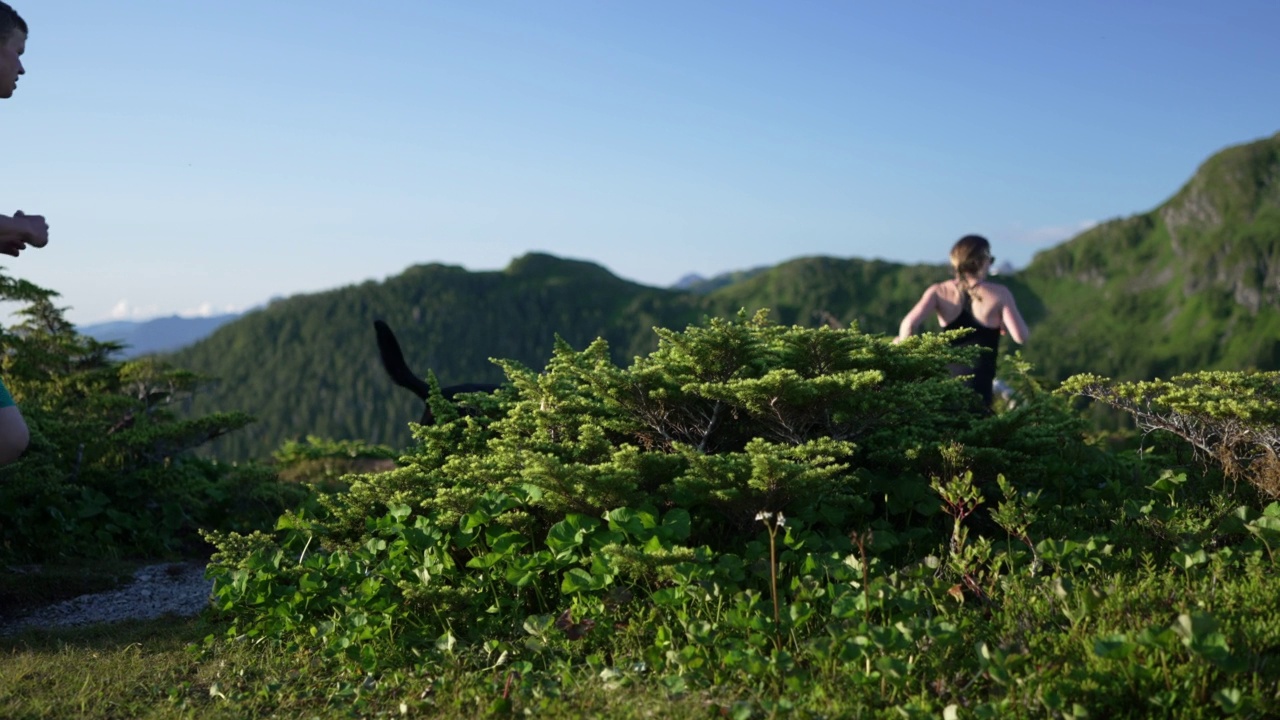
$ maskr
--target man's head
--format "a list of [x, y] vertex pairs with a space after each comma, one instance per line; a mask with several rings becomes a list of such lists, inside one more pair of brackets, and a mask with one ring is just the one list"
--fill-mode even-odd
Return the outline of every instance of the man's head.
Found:
[[27, 24], [12, 7], [0, 0], [0, 98], [8, 98], [12, 96], [19, 76], [25, 73], [21, 60], [21, 56], [25, 50], [28, 28]]

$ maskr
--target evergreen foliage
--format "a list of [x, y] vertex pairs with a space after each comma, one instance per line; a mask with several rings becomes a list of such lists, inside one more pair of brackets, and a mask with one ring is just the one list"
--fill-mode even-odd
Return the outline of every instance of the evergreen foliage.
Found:
[[273, 453], [275, 469], [281, 481], [305, 484], [333, 491], [347, 488], [341, 479], [352, 474], [386, 470], [394, 467], [398, 453], [386, 446], [374, 445], [358, 440], [329, 440], [312, 435], [301, 441], [287, 441]]
[[255, 466], [226, 466], [193, 457], [191, 451], [252, 421], [243, 413], [217, 413], [189, 418], [178, 409], [201, 382], [197, 376], [150, 359], [121, 363], [109, 359], [118, 346], [77, 334], [54, 303], [57, 293], [0, 274], [0, 299], [21, 304], [18, 325], [0, 331], [2, 374], [31, 430], [31, 444], [22, 459], [0, 470], [0, 560], [18, 563], [70, 558], [157, 556], [191, 552], [199, 540], [195, 529], [213, 527], [248, 530], [260, 526], [298, 500], [302, 492], [278, 485], [269, 469]]
[[[745, 581], [743, 547], [756, 541], [762, 510], [821, 547], [851, 553], [850, 530], [872, 532], [877, 553], [917, 561], [934, 542], [939, 504], [928, 478], [968, 469], [968, 479], [994, 491], [1000, 474], [1012, 471], [1059, 494], [1063, 480], [1107, 466], [1100, 453], [1083, 442], [1082, 427], [1061, 401], [1028, 385], [1024, 404], [996, 418], [972, 411], [974, 394], [950, 376], [946, 366], [973, 350], [951, 348], [948, 336], [921, 336], [901, 344], [853, 330], [810, 329], [772, 324], [760, 313], [674, 331], [660, 330], [659, 348], [624, 369], [614, 364], [603, 340], [576, 352], [561, 340], [544, 372], [505, 362], [510, 389], [473, 398], [480, 414], [439, 418], [438, 424], [416, 429], [420, 443], [395, 470], [358, 477], [348, 491], [323, 495], [316, 510], [282, 517], [281, 536], [214, 534], [222, 609], [235, 612], [238, 632], [328, 634], [359, 615], [363, 637], [413, 645], [450, 633], [471, 644], [509, 636], [529, 615], [561, 610], [588, 597], [603, 604], [617, 592], [659, 601], [664, 585], [685, 572], [727, 583]], [[354, 643], [350, 657], [375, 663], [370, 644]], [[304, 596], [304, 603], [282, 615], [276, 602]]]
[[1130, 414], [1143, 432], [1165, 431], [1189, 443], [1204, 460], [1214, 462], [1233, 480], [1245, 479], [1266, 497], [1280, 500], [1280, 372], [1242, 372], [1205, 371], [1180, 375], [1168, 381], [1118, 382], [1092, 375], [1073, 376], [1056, 391], [1064, 395], [1079, 395], [1103, 402]]

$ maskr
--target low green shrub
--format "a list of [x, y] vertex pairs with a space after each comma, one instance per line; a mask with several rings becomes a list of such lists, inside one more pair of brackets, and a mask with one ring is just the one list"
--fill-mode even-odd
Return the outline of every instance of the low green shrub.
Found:
[[[596, 616], [613, 592], [659, 604], [675, 592], [701, 598], [707, 585], [753, 609], [762, 596], [760, 567], [804, 556], [797, 567], [829, 576], [848, 574], [857, 536], [865, 562], [921, 563], [948, 531], [937, 512], [943, 506], [930, 478], [968, 473], [978, 496], [1000, 494], [1001, 473], [1016, 472], [1051, 498], [1073, 494], [1062, 479], [1106, 465], [1062, 400], [1028, 383], [1018, 407], [995, 417], [972, 412], [970, 392], [950, 376], [947, 365], [963, 356], [944, 336], [915, 338], [901, 345], [856, 331], [776, 326], [762, 314], [673, 331], [661, 330], [659, 350], [623, 369], [613, 364], [603, 342], [577, 352], [561, 343], [543, 373], [503, 362], [511, 387], [491, 396], [473, 396], [469, 415], [440, 403], [436, 426], [417, 428], [420, 445], [406, 453], [397, 469], [358, 477], [347, 491], [322, 495], [316, 509], [285, 514], [276, 536], [212, 535], [221, 550], [213, 566], [223, 609], [238, 616], [237, 627], [268, 636], [345, 637], [319, 643], [365, 663], [386, 664], [388, 647], [453, 637], [472, 645], [519, 635], [531, 615], [558, 617], [569, 609]], [[788, 519], [779, 541], [788, 547], [780, 560], [765, 551], [758, 514]]]

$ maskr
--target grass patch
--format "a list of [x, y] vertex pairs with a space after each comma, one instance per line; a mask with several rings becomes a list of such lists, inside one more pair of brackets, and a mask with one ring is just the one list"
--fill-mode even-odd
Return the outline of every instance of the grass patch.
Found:
[[183, 717], [182, 710], [168, 699], [173, 688], [189, 683], [199, 668], [187, 646], [201, 638], [208, 628], [204, 621], [163, 619], [149, 622], [130, 622], [71, 630], [29, 631], [14, 637], [0, 638], [0, 716], [9, 718], [128, 717]]
[[520, 676], [502, 671], [467, 672], [455, 667], [418, 668], [369, 677], [272, 642], [203, 639], [225, 628], [202, 618], [175, 620], [171, 618], [56, 631], [30, 631], [20, 636], [0, 639], [0, 718], [122, 718], [367, 717], [383, 715], [470, 717], [517, 710], [568, 718], [609, 717], [616, 718], [685, 717], [718, 713], [719, 708], [758, 706], [768, 699], [747, 688], [723, 689], [673, 695], [661, 683], [621, 686], [601, 681], [597, 673], [586, 668], [559, 676]]

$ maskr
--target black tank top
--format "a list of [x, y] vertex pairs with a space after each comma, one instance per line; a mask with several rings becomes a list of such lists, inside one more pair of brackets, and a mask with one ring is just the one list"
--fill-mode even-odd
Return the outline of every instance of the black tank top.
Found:
[[990, 407], [993, 397], [993, 388], [1000, 335], [1000, 329], [987, 327], [978, 322], [972, 312], [970, 295], [966, 292], [962, 292], [962, 308], [960, 314], [948, 324], [943, 326], [944, 331], [972, 327], [975, 331], [951, 343], [958, 347], [976, 345], [984, 348], [974, 365], [964, 365], [952, 364], [950, 368], [953, 376], [972, 375], [965, 383], [982, 397], [985, 404]]

